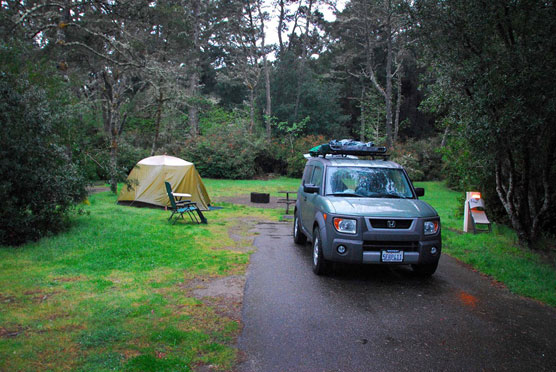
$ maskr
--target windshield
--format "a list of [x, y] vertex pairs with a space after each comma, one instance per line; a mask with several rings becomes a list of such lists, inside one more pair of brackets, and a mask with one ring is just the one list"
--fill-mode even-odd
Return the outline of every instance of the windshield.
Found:
[[393, 198], [413, 198], [413, 194], [409, 182], [402, 169], [377, 168], [363, 167], [328, 167], [326, 178], [326, 195], [362, 197]]

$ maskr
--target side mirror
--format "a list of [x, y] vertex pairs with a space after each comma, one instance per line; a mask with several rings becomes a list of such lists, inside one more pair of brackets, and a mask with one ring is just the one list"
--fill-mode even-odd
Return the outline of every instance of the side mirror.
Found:
[[303, 186], [303, 191], [306, 193], [318, 193], [320, 192], [320, 188], [321, 187], [310, 184], [307, 184]]
[[417, 197], [421, 197], [425, 195], [425, 189], [423, 188], [415, 188], [416, 193]]

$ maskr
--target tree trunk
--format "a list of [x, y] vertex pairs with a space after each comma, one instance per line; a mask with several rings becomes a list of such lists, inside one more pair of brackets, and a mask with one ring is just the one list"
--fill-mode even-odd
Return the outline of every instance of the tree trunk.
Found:
[[103, 118], [106, 137], [110, 144], [110, 155], [108, 171], [110, 180], [109, 180], [111, 192], [117, 193], [118, 169], [118, 161], [119, 139], [123, 131], [127, 117], [127, 112], [121, 117], [120, 110], [123, 103], [127, 101], [126, 97], [122, 92], [128, 87], [125, 74], [119, 72], [115, 67], [109, 74], [106, 69], [99, 75], [103, 81], [102, 94]]
[[[513, 170], [512, 159], [497, 159], [495, 168], [496, 186], [496, 190], [500, 200], [510, 219], [512, 226], [517, 233], [520, 244], [529, 246], [531, 242], [531, 238], [528, 231], [522, 223], [519, 213], [519, 209], [516, 205], [516, 190], [517, 194], [521, 191], [516, 189], [515, 179], [515, 175]], [[503, 162], [510, 163], [504, 167]]]
[[297, 120], [299, 109], [301, 93], [301, 84], [303, 73], [301, 72], [304, 68], [304, 63], [300, 63], [300, 68], [299, 66], [300, 71], [298, 75], [297, 87], [295, 105], [294, 106], [294, 111], [293, 122], [297, 122]]
[[110, 179], [109, 181], [110, 185], [110, 189], [115, 195], [117, 192], [117, 166], [118, 146], [117, 137], [113, 136], [111, 143], [110, 152]]
[[378, 143], [380, 136], [380, 123], [382, 119], [381, 116], [380, 109], [379, 111], [377, 107], [376, 113], [375, 128], [375, 139]]
[[271, 141], [271, 122], [272, 110], [271, 99], [270, 78], [270, 74], [267, 59], [265, 54], [264, 61], [265, 77], [266, 99], [266, 135], [268, 140]]
[[[56, 45], [63, 45], [67, 42], [66, 31], [67, 26], [71, 21], [70, 5], [70, 0], [66, 0], [64, 3], [64, 7], [61, 12], [62, 14], [56, 30]], [[68, 67], [66, 59], [68, 52], [66, 48], [61, 49], [60, 59], [57, 65], [58, 69], [62, 74], [65, 80], [69, 80], [67, 73]]]
[[159, 95], [157, 101], [157, 109], [155, 119], [155, 134], [153, 140], [151, 151], [151, 156], [154, 156], [156, 150], [156, 146], [158, 139], [159, 136], [161, 119], [163, 102], [163, 93], [161, 89], [159, 89]]
[[190, 127], [190, 132], [192, 136], [192, 137], [196, 137], [199, 133], [199, 111], [198, 107], [196, 103], [192, 103], [189, 107], [188, 114], [188, 123]]
[[105, 134], [110, 144], [110, 156], [108, 170], [110, 188], [113, 193], [117, 193], [117, 166], [118, 144], [118, 131], [116, 126], [117, 114], [119, 108], [115, 100], [115, 89], [114, 82], [117, 80], [110, 75], [106, 71], [102, 71], [101, 76], [103, 85], [102, 93], [103, 97], [102, 104], [103, 121]]
[[447, 125], [444, 131], [441, 142], [440, 147], [443, 148], [444, 148], [446, 144], [447, 138], [449, 131], [449, 125]]
[[310, 25], [312, 21], [312, 10], [313, 0], [309, 0], [307, 9], [306, 22], [305, 30], [302, 36], [302, 51], [301, 58], [298, 71], [298, 79], [297, 84], [296, 99], [294, 109], [294, 122], [297, 122], [300, 102], [302, 84], [304, 80], [305, 70], [305, 63], [307, 58], [308, 52], [308, 34]]
[[365, 104], [365, 86], [363, 83], [361, 91], [360, 108], [360, 140], [361, 142], [365, 142], [365, 136], [366, 118], [365, 113], [366, 115]]
[[[272, 113], [271, 104], [270, 76], [269, 67], [267, 57], [266, 45], [265, 40], [265, 29], [264, 16], [261, 7], [261, 3], [257, 1], [257, 7], [261, 24], [260, 26], [261, 38], [261, 46], [263, 53], [263, 66], [265, 78], [265, 83], [266, 105], [265, 113], [266, 135], [268, 141], [272, 140], [271, 139], [271, 117]], [[283, 6], [283, 1], [281, 5]], [[281, 35], [280, 38], [281, 43]]]
[[397, 143], [399, 130], [400, 116], [402, 97], [403, 99], [402, 92], [403, 65], [401, 61], [397, 73], [397, 92], [396, 107], [394, 123], [393, 138], [393, 144]]
[[253, 131], [255, 120], [254, 106], [255, 102], [254, 89], [250, 89], [249, 102], [250, 100], [250, 122], [248, 130], [248, 131], [251, 135], [253, 132]]
[[[555, 183], [552, 171], [551, 170], [556, 159], [556, 132], [549, 130], [550, 134], [542, 133], [540, 137], [549, 138], [547, 139], [547, 150], [542, 158], [542, 172], [539, 184], [542, 185], [543, 196], [542, 203], [537, 213], [533, 218], [531, 230], [533, 239], [535, 239], [539, 236], [540, 232], [542, 219], [549, 210], [549, 209], [553, 207], [555, 201], [553, 197], [553, 187]], [[550, 128], [549, 124], [546, 128]]]
[[188, 120], [191, 136], [196, 137], [199, 133], [199, 109], [197, 100], [198, 98], [198, 86], [200, 78], [200, 71], [199, 73], [200, 65], [200, 0], [192, 0], [193, 24], [193, 33], [192, 37], [193, 41], [193, 51], [191, 61], [192, 70], [190, 74], [188, 85], [188, 94], [190, 102], [188, 106]]
[[389, 14], [388, 17], [386, 30], [387, 34], [387, 50], [386, 73], [385, 105], [386, 111], [386, 138], [387, 146], [391, 147], [393, 143], [392, 132], [392, 64], [393, 54], [392, 47], [391, 22], [390, 9], [388, 9]]
[[285, 14], [285, 9], [284, 0], [280, 0], [279, 2], [280, 10], [278, 26], [278, 31], [279, 49], [279, 53], [280, 57], [283, 57], [283, 51], [284, 47], [283, 46], [282, 33], [283, 25]]
[[111, 144], [110, 149], [110, 188], [113, 193], [117, 193], [117, 181], [118, 177], [117, 166], [118, 148], [118, 144], [119, 130], [117, 125], [119, 121], [119, 110], [118, 106], [116, 102], [113, 101], [109, 103], [111, 105], [110, 112], [111, 116], [110, 135], [110, 140]]

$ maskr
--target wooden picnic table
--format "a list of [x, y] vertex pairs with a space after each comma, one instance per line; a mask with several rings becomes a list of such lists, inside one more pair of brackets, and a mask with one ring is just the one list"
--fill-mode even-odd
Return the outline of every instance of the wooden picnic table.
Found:
[[297, 191], [286, 191], [282, 190], [277, 192], [286, 195], [286, 198], [282, 198], [278, 199], [278, 203], [285, 203], [286, 205], [286, 214], [290, 213], [289, 212], [289, 206], [296, 203], [296, 197], [294, 198], [290, 198], [290, 194], [297, 194]]

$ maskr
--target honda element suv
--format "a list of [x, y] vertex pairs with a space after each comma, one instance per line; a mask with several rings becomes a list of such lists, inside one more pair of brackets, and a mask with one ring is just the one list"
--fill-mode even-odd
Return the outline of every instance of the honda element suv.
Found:
[[[436, 270], [441, 252], [441, 236], [440, 219], [434, 208], [417, 198], [424, 195], [424, 189], [414, 187], [402, 166], [385, 158], [385, 148], [377, 148], [370, 144], [343, 140], [331, 142], [324, 151], [312, 151], [304, 170], [295, 208], [293, 234], [294, 242], [301, 245], [309, 239], [312, 243], [312, 270], [319, 275], [327, 273], [331, 262], [390, 265], [411, 265], [415, 273], [424, 276], [431, 276]], [[374, 156], [376, 160], [364, 160], [348, 155], [354, 153]], [[349, 150], [355, 143], [360, 150], [354, 152]], [[366, 146], [370, 151], [361, 151]]]

